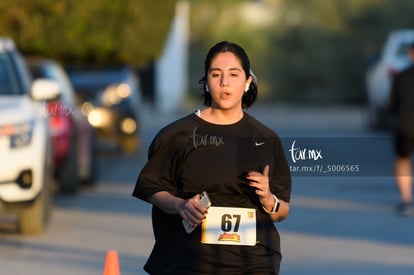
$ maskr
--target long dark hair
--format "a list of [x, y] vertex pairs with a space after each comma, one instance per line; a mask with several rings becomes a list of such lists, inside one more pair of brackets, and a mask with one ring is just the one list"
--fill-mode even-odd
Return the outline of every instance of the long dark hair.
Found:
[[247, 108], [253, 105], [256, 100], [258, 90], [257, 85], [257, 81], [255, 76], [252, 72], [250, 68], [250, 62], [248, 56], [243, 48], [235, 43], [226, 41], [223, 41], [216, 44], [208, 51], [204, 64], [204, 75], [199, 81], [199, 83], [203, 92], [204, 101], [204, 105], [211, 106], [212, 102], [212, 98], [210, 93], [207, 89], [207, 76], [212, 60], [218, 53], [229, 52], [233, 53], [240, 61], [243, 69], [246, 75], [246, 80], [251, 75], [253, 79], [249, 86], [248, 92], [245, 92], [242, 98], [242, 108]]

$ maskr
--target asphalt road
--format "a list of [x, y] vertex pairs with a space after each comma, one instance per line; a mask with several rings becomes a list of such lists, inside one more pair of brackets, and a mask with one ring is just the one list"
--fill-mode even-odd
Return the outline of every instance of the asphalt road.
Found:
[[[278, 132], [282, 138], [291, 169], [298, 167], [320, 167], [311, 171], [293, 171], [293, 186], [290, 217], [277, 225], [281, 234], [283, 259], [281, 275], [318, 274], [414, 274], [414, 218], [403, 218], [394, 213], [398, 197], [392, 175], [392, 151], [390, 134], [386, 132], [370, 132], [366, 127], [364, 111], [359, 108], [312, 108], [277, 106], [253, 108], [250, 112]], [[121, 274], [144, 274], [142, 269], [153, 243], [149, 205], [130, 197], [136, 177], [145, 161], [147, 146], [159, 128], [188, 111], [173, 114], [145, 113], [142, 118], [143, 147], [136, 155], [121, 156], [109, 153], [101, 153], [99, 159], [99, 183], [92, 188], [85, 189], [77, 196], [55, 196], [53, 216], [46, 233], [40, 236], [23, 237], [4, 227], [0, 229], [0, 260], [1, 274], [13, 275], [30, 273], [47, 275], [52, 274], [102, 274], [107, 250], [114, 249], [118, 251]], [[291, 156], [291, 148], [297, 151], [312, 151], [311, 158], [301, 159], [301, 154]], [[358, 165], [358, 171], [352, 170], [340, 165]], [[329, 165], [340, 171], [325, 171]]]

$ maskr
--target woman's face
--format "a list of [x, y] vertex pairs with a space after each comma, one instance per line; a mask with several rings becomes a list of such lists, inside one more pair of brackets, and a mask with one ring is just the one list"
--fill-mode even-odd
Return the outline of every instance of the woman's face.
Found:
[[242, 97], [245, 91], [249, 86], [252, 79], [250, 77], [246, 80], [246, 74], [242, 67], [239, 59], [231, 52], [221, 52], [214, 57], [211, 62], [207, 77], [207, 83], [212, 99], [212, 107], [225, 110], [242, 109]]

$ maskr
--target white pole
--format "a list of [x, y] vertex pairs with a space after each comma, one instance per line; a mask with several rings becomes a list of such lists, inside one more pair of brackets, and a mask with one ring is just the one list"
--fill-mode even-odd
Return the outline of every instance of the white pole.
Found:
[[188, 1], [179, 1], [176, 6], [176, 13], [161, 57], [156, 61], [155, 68], [155, 100], [156, 106], [159, 111], [167, 113], [177, 110], [182, 104], [188, 88], [188, 51], [189, 29], [189, 19], [190, 5]]

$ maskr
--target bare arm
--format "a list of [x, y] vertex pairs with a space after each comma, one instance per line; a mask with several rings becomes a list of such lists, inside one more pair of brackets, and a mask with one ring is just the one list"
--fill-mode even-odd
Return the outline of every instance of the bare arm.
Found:
[[182, 218], [186, 220], [192, 225], [200, 224], [205, 217], [206, 212], [207, 214], [207, 209], [203, 207], [200, 203], [198, 194], [191, 198], [186, 200], [175, 196], [166, 191], [161, 191], [154, 194], [148, 198], [149, 201], [161, 209], [165, 212], [171, 214], [179, 214]]
[[[276, 201], [274, 197], [275, 195], [270, 192], [269, 183], [269, 165], [266, 165], [262, 173], [254, 171], [249, 172], [246, 178], [250, 181], [249, 185], [256, 188], [256, 193], [259, 197], [259, 199], [263, 207], [267, 212], [271, 212], [275, 205]], [[277, 212], [268, 213], [272, 221], [280, 221], [284, 220], [288, 216], [290, 208], [290, 204], [282, 200], [278, 199], [280, 204], [278, 208]]]
[[[279, 199], [280, 206], [279, 207], [278, 211], [274, 213], [269, 213], [269, 215], [272, 221], [276, 222], [277, 221], [281, 221], [288, 217], [290, 208], [290, 204], [289, 203]], [[266, 204], [262, 204], [265, 209], [270, 212], [273, 208], [275, 203], [273, 196], [271, 196], [271, 197]]]

